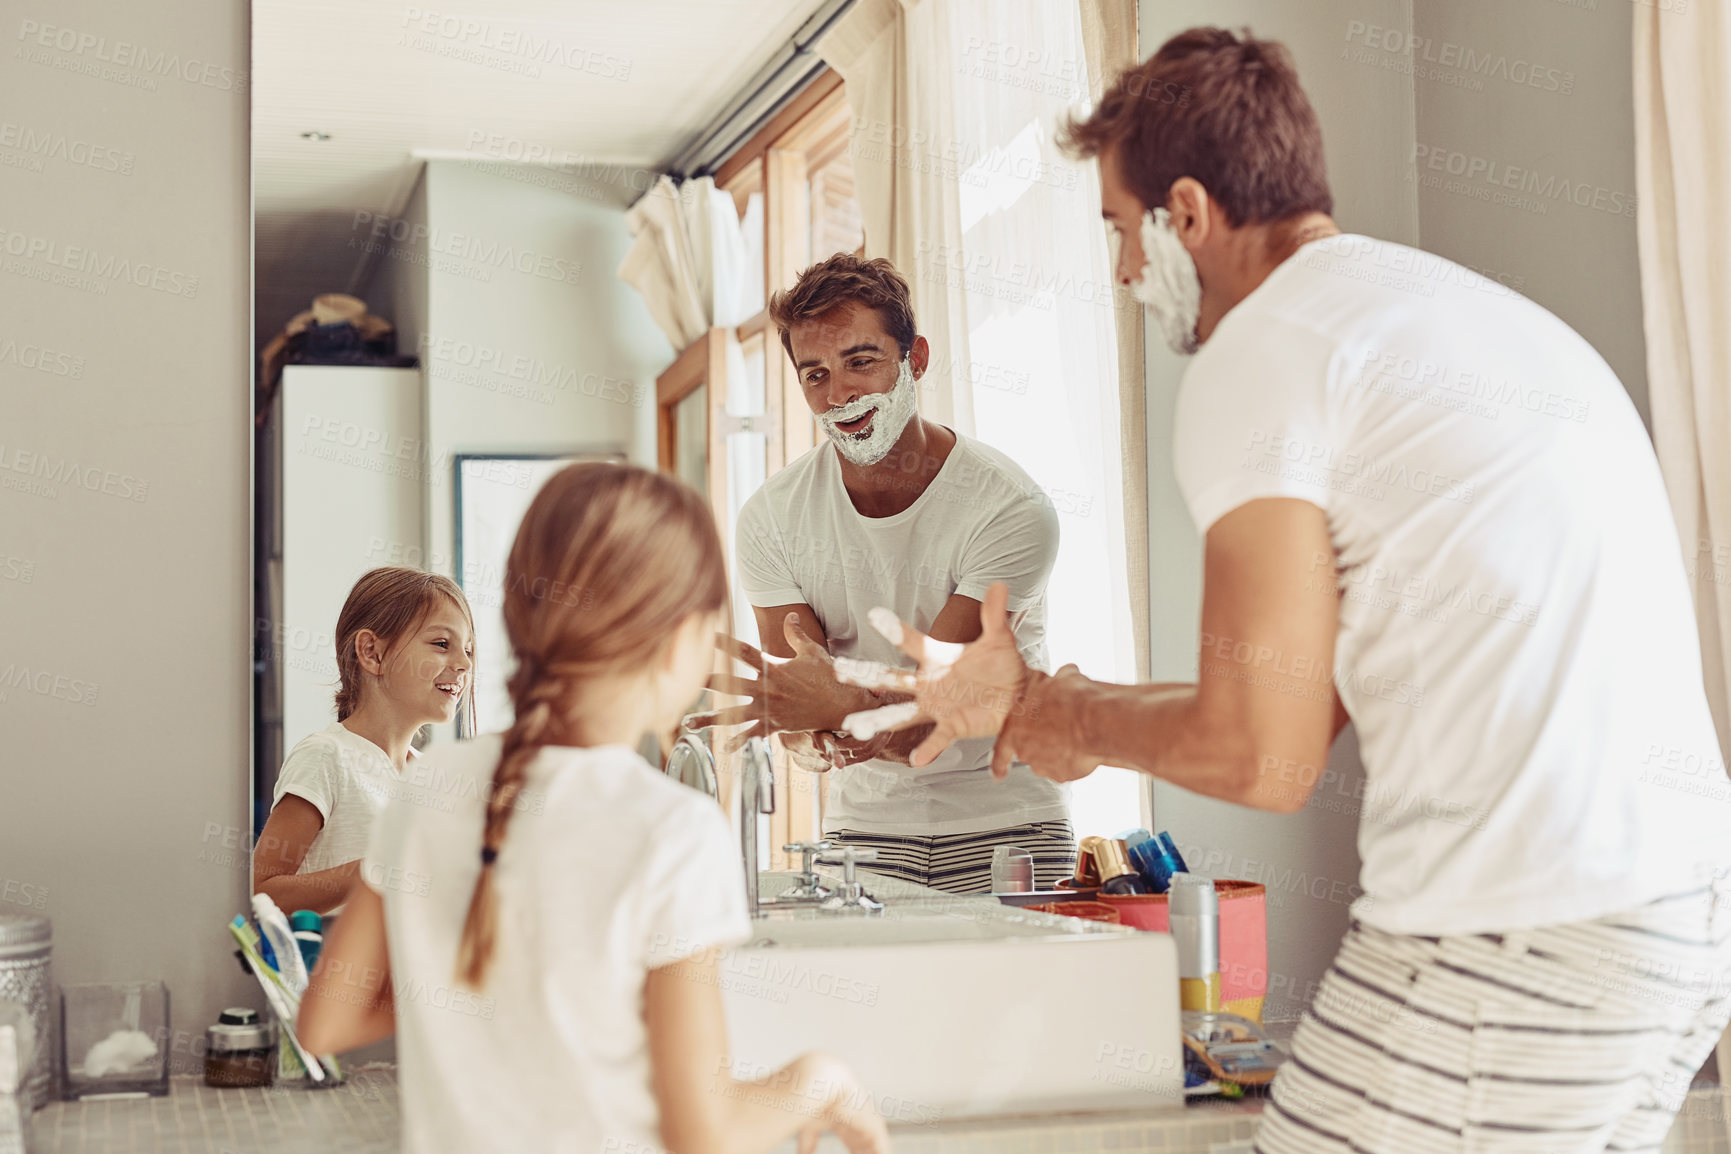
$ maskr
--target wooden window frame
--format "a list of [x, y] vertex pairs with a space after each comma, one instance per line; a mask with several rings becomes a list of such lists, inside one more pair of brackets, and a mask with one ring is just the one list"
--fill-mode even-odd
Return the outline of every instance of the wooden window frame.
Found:
[[[764, 282], [766, 295], [792, 283], [799, 272], [811, 264], [810, 241], [809, 171], [835, 158], [849, 143], [852, 123], [841, 75], [826, 69], [714, 171], [715, 185], [731, 194], [742, 214], [752, 192], [762, 192], [764, 204]], [[717, 326], [687, 348], [657, 380], [659, 464], [665, 472], [675, 469], [676, 406], [700, 386], [708, 385], [706, 471], [710, 503], [719, 525], [727, 525], [725, 436], [744, 420], [726, 414], [726, 329]], [[762, 339], [765, 382], [766, 474], [772, 474], [817, 444], [817, 430], [799, 381], [764, 308], [736, 327], [732, 335], [742, 342]], [[785, 757], [774, 758], [778, 806], [770, 818], [771, 869], [795, 867], [798, 859], [781, 851], [782, 844], [821, 837], [816, 818], [828, 777], [792, 772]], [[718, 758], [718, 776], [731, 781], [731, 767]], [[731, 571], [733, 542], [721, 542]]]

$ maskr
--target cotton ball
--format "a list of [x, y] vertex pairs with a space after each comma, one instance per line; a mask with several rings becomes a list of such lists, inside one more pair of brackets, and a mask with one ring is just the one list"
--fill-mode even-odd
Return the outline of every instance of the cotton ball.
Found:
[[91, 1047], [85, 1058], [83, 1073], [88, 1079], [130, 1071], [154, 1059], [157, 1053], [156, 1043], [141, 1030], [117, 1030]]

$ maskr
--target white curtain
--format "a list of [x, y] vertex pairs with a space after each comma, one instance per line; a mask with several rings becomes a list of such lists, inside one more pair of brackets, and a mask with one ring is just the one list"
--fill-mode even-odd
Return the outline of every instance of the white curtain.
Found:
[[[616, 274], [637, 289], [675, 351], [684, 351], [713, 328], [722, 328], [727, 380], [705, 384], [722, 392], [724, 419], [762, 417], [764, 410], [763, 366], [748, 364], [735, 328], [763, 308], [762, 198], [754, 193], [743, 220], [731, 194], [717, 188], [711, 177], [696, 178], [677, 185], [664, 175], [625, 215], [634, 242]], [[724, 541], [732, 543], [739, 510], [765, 478], [766, 434], [723, 429], [706, 437], [712, 452], [718, 444], [726, 459], [726, 490], [717, 512]], [[755, 622], [735, 572], [730, 572], [736, 629], [747, 641], [756, 642]]]
[[635, 240], [616, 273], [640, 292], [659, 327], [677, 351], [683, 351], [713, 326], [737, 326], [762, 304], [751, 303], [751, 265], [734, 200], [707, 176], [678, 185], [663, 175], [626, 214], [626, 223]]
[[[920, 397], [923, 414], [1000, 449], [1020, 464], [1049, 496], [1059, 515], [1063, 543], [1048, 590], [1048, 639], [1054, 665], [1073, 661], [1092, 677], [1134, 681], [1137, 649], [1129, 605], [1123, 509], [1119, 379], [1113, 286], [1094, 164], [1067, 163], [1053, 143], [1060, 116], [1089, 102], [1089, 81], [1078, 0], [861, 0], [818, 49], [844, 79], [855, 122], [851, 145], [868, 255], [889, 257], [911, 283], [919, 326], [932, 345], [934, 368]], [[1139, 779], [1123, 770], [1102, 770], [1074, 788], [1071, 801], [1078, 833], [1112, 834], [1139, 822]]]
[[1731, 15], [1723, 4], [1634, 6], [1634, 82], [1636, 113], [1638, 227], [1650, 403], [1655, 446], [1670, 497], [1690, 577], [1700, 631], [1705, 681], [1722, 745], [1731, 754], [1731, 271], [1731, 77]]
[[[1688, 6], [1634, 5], [1634, 89], [1637, 162], [1637, 220], [1653, 438], [1676, 520], [1691, 585], [1701, 641], [1704, 680], [1724, 756], [1731, 760], [1731, 465], [1731, 222], [1726, 215], [1726, 196], [1731, 187], [1731, 20], [1722, 4], [1707, 3]], [[1730, 1031], [1717, 1044], [1721, 1080], [1731, 1071]]]

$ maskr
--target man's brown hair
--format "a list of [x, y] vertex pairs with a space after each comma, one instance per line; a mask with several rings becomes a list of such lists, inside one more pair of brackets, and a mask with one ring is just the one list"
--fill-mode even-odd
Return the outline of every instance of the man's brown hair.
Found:
[[1275, 222], [1310, 212], [1332, 213], [1319, 121], [1299, 82], [1290, 53], [1281, 43], [1219, 28], [1199, 27], [1172, 36], [1149, 60], [1119, 75], [1086, 120], [1070, 119], [1063, 130], [1063, 146], [1078, 158], [1113, 153], [1125, 183], [1148, 210], [1165, 206], [1173, 182], [1186, 175], [1198, 181], [1224, 209], [1230, 226]]
[[895, 340], [904, 358], [911, 350], [917, 331], [908, 284], [886, 258], [864, 260], [853, 254], [840, 252], [800, 273], [793, 288], [773, 294], [769, 304], [769, 317], [777, 327], [782, 345], [792, 360], [790, 333], [792, 324], [824, 316], [848, 304], [860, 304], [876, 309], [888, 334]]

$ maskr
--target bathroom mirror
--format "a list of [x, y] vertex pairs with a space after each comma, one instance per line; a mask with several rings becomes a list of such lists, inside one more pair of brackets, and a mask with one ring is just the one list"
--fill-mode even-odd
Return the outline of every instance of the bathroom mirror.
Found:
[[[1091, 174], [1063, 166], [1050, 136], [1058, 114], [1083, 98], [1081, 20], [1065, 6], [1009, 6], [1027, 21], [1019, 33], [1073, 66], [1031, 89], [979, 59], [978, 35], [995, 17], [980, 4], [943, 5], [942, 70], [968, 104], [954, 148], [905, 173], [882, 143], [893, 122], [822, 61], [822, 31], [870, 7], [847, 0], [717, 0], [699, 5], [629, 0], [512, 0], [466, 15], [375, 1], [253, 3], [253, 149], [258, 413], [255, 816], [261, 824], [284, 753], [333, 719], [335, 616], [353, 579], [374, 565], [409, 565], [457, 578], [477, 612], [478, 729], [509, 723], [496, 580], [520, 511], [554, 461], [595, 452], [676, 474], [710, 501], [731, 567], [737, 515], [751, 492], [822, 439], [765, 305], [810, 265], [897, 233], [863, 204], [895, 180], [938, 179], [944, 220], [962, 230], [939, 250], [990, 252], [992, 268], [1041, 269], [1052, 284], [1095, 286], [1073, 294], [991, 284], [897, 253], [935, 357], [922, 385], [922, 412], [1022, 464], [1062, 520], [1063, 547], [1047, 593], [1049, 659], [1128, 679], [1133, 667], [1125, 537], [1118, 516], [1117, 400], [1102, 387], [1120, 358], [1101, 286], [1111, 279]], [[765, 844], [775, 848], [821, 829], [829, 778], [781, 765]], [[1070, 792], [1079, 830], [1109, 833], [1143, 822], [1140, 781], [1102, 772]], [[710, 176], [713, 186], [685, 181], [664, 220], [644, 207], [668, 171]], [[481, 499], [468, 466], [534, 474]], [[730, 619], [742, 640], [758, 642], [756, 617], [736, 579]], [[674, 265], [698, 235], [707, 258], [658, 284], [645, 265]]]
[[[404, 565], [450, 575], [463, 587], [477, 619], [477, 725], [496, 730], [510, 721], [498, 586], [505, 553], [527, 502], [547, 475], [566, 461], [596, 456], [656, 467], [662, 445], [657, 379], [676, 356], [638, 292], [616, 274], [632, 242], [625, 211], [787, 43], [824, 0], [723, 0], [668, 13], [635, 0], [520, 0], [487, 7], [484, 20], [375, 0], [257, 0], [252, 6], [252, 133], [256, 363], [254, 832], [263, 825], [280, 761], [298, 740], [334, 721], [336, 613], [357, 576], [378, 565]], [[699, 390], [678, 407], [678, 472], [703, 488], [708, 481], [709, 390]]]

